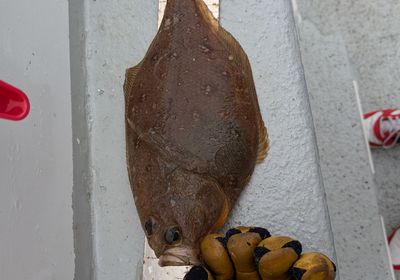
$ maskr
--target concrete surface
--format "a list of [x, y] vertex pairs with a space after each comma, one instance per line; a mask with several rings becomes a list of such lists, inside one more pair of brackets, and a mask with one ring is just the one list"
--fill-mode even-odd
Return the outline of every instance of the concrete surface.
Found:
[[[309, 20], [307, 14], [300, 13], [302, 20], [298, 22], [302, 57], [315, 125], [322, 172], [332, 224], [338, 261], [338, 266], [342, 279], [390, 279], [390, 268], [380, 219], [375, 187], [369, 161], [367, 144], [364, 138], [360, 115], [360, 110], [353, 85], [353, 76], [345, 45], [340, 33], [336, 32], [322, 34], [319, 29], [319, 22]], [[303, 1], [298, 1], [299, 9], [303, 6]]]
[[[320, 172], [312, 121], [291, 8], [289, 1], [258, 0], [244, 1], [224, 0], [221, 7], [222, 24], [237, 37], [249, 54], [252, 63], [263, 114], [270, 133], [271, 149], [267, 161], [258, 167], [249, 186], [237, 206], [228, 225], [248, 224], [268, 227], [274, 234], [288, 234], [302, 241], [306, 250], [319, 250], [334, 258], [332, 237]], [[134, 279], [142, 261], [143, 251], [143, 237], [135, 210], [126, 174], [122, 86], [125, 68], [135, 64], [141, 59], [156, 31], [158, 1], [138, 0], [123, 0], [118, 2], [89, 1], [85, 3], [83, 40], [85, 60], [82, 66], [87, 79], [86, 98], [86, 115], [88, 126], [88, 161], [90, 173], [90, 183], [88, 197], [92, 205], [93, 223], [94, 279]]]
[[[382, 108], [400, 108], [400, 32], [400, 17], [400, 1], [374, 1], [353, 0], [348, 2], [337, 1], [336, 7], [338, 18], [339, 27], [345, 39], [350, 59], [353, 65], [354, 71], [359, 80], [361, 100], [365, 112]], [[373, 151], [373, 158], [376, 171], [375, 180], [378, 192], [378, 199], [381, 213], [384, 217], [386, 229], [389, 233], [400, 225], [400, 183], [398, 173], [400, 166], [400, 148], [384, 151]], [[399, 280], [400, 274], [396, 273]]]
[[[317, 3], [306, 1], [301, 9], [306, 12], [310, 20], [319, 22], [320, 33], [329, 33], [334, 30], [340, 32], [346, 46], [355, 77], [359, 80], [361, 101], [365, 112], [382, 108], [393, 107], [398, 108], [400, 103], [400, 54], [399, 50], [400, 38], [400, 20], [399, 16], [400, 10], [400, 3], [396, 1], [381, 1], [377, 0], [369, 1], [358, 0], [344, 1], [321, 1]], [[400, 149], [393, 149], [389, 152], [381, 151], [373, 151], [373, 157], [376, 170], [375, 179], [378, 190], [381, 210], [386, 222], [386, 227], [389, 232], [400, 224], [400, 215], [395, 214], [400, 212], [400, 205], [398, 197], [399, 181], [396, 172], [399, 167]]]
[[[341, 32], [345, 38], [350, 58], [353, 64], [354, 70], [360, 82], [360, 92], [363, 108], [366, 112], [383, 108], [400, 108], [400, 32], [400, 17], [400, 1], [371, 1], [353, 0], [348, 3], [341, 3], [337, 6]], [[389, 233], [400, 225], [400, 181], [398, 177], [398, 171], [400, 167], [400, 149], [393, 149], [389, 151], [373, 151], [373, 157], [376, 170], [375, 179], [378, 190], [380, 207], [386, 223], [386, 227]]]
[[[364, 112], [377, 109], [391, 107], [398, 108], [400, 103], [400, 82], [398, 78], [400, 74], [400, 55], [399, 51], [400, 33], [400, 19], [398, 15], [400, 11], [400, 3], [396, 1], [365, 1], [361, 0], [337, 1], [302, 1], [301, 14], [306, 16], [307, 20], [318, 24], [318, 28], [321, 34], [340, 33], [346, 48], [354, 77], [359, 81], [361, 102], [363, 106]], [[389, 233], [400, 224], [399, 180], [397, 175], [399, 167], [400, 149], [393, 149], [389, 151], [373, 151], [373, 159], [375, 167], [375, 182], [377, 189], [380, 212], [384, 216], [386, 229]]]
[[300, 56], [295, 26], [290, 1], [258, 0], [225, 0], [220, 2], [220, 16], [222, 25], [239, 40], [249, 57], [253, 70], [260, 105], [270, 138], [270, 150], [266, 161], [257, 167], [251, 181], [234, 210], [227, 227], [239, 225], [252, 225], [265, 226], [274, 234], [290, 235], [302, 241], [305, 250], [319, 250], [334, 258], [334, 252], [330, 224], [320, 172], [313, 124]]
[[73, 147], [73, 163], [74, 183], [72, 199], [73, 199], [74, 238], [75, 256], [75, 276], [74, 280], [88, 280], [93, 279], [94, 262], [93, 239], [93, 218], [91, 205], [92, 179], [92, 175], [90, 162], [89, 131], [89, 125], [87, 119], [87, 112], [86, 77], [86, 66], [84, 57], [86, 52], [85, 45], [86, 35], [84, 22], [85, 6], [85, 1], [77, 0], [69, 0], [70, 45], [71, 69], [71, 90], [72, 112], [72, 121], [73, 135], [72, 139]]
[[[88, 168], [83, 167], [84, 172], [89, 171], [89, 177], [86, 198], [91, 202], [93, 250], [93, 279], [100, 280], [114, 280], [136, 279], [136, 270], [143, 257], [143, 234], [139, 224], [127, 176], [125, 154], [124, 100], [122, 87], [126, 68], [136, 63], [141, 59], [157, 29], [157, 15], [158, 1], [140, 0], [122, 0], [117, 2], [113, 1], [84, 1], [84, 11], [80, 15], [83, 26], [74, 31], [79, 33], [74, 35], [78, 57], [71, 59], [76, 62], [81, 59], [82, 51], [78, 50], [83, 47], [82, 68], [86, 77], [79, 86], [79, 90], [84, 89], [85, 101], [85, 110], [87, 125], [87, 140]], [[77, 279], [86, 280], [87, 270], [77, 271]], [[76, 38], [82, 38], [80, 45]], [[85, 133], [78, 128], [77, 133]], [[86, 257], [83, 252], [82, 258]]]
[[72, 222], [72, 148], [70, 82], [68, 20], [68, 2], [64, 1], [43, 0], [39, 1], [21, 0], [2, 0], [0, 5], [0, 78], [19, 87], [27, 93], [31, 102], [31, 112], [27, 119], [19, 123], [0, 120], [0, 179], [0, 278], [10, 280], [28, 279], [33, 280], [72, 280], [74, 273], [74, 256]]

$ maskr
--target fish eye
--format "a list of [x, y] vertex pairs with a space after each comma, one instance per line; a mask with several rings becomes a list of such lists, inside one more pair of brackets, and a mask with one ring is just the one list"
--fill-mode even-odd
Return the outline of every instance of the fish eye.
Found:
[[180, 240], [181, 239], [181, 235], [180, 230], [178, 227], [171, 227], [173, 228], [169, 228], [165, 233], [164, 238], [167, 244], [171, 245], [176, 242]]
[[146, 221], [145, 225], [144, 225], [147, 236], [151, 236], [153, 234], [155, 225], [156, 225], [156, 222], [154, 218], [152, 217], [151, 217]]

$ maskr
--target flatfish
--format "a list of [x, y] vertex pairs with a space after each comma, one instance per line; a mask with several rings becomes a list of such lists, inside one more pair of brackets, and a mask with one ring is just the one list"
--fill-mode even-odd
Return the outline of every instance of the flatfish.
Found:
[[250, 64], [246, 54], [232, 35], [222, 28], [202, 0], [168, 0], [163, 20], [158, 32], [142, 61], [137, 66], [127, 69], [124, 87], [125, 97], [126, 143], [128, 172], [135, 202], [143, 228], [150, 244], [162, 266], [173, 266], [195, 264], [199, 263], [199, 242], [206, 234], [218, 231], [224, 224], [231, 210], [250, 178], [256, 163], [265, 159], [268, 148], [268, 137], [260, 111]]

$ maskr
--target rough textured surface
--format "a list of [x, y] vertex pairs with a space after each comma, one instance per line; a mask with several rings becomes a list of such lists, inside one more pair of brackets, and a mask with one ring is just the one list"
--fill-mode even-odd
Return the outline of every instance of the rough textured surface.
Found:
[[[303, 19], [298, 25], [302, 50], [302, 56], [314, 119], [321, 163], [321, 167], [332, 224], [340, 274], [343, 279], [390, 279], [390, 273], [384, 236], [382, 230], [374, 184], [361, 123], [360, 114], [353, 85], [353, 78], [344, 43], [339, 33], [321, 34], [318, 23], [309, 21], [302, 13]], [[303, 4], [300, 0], [299, 7]]]
[[135, 279], [137, 266], [142, 263], [143, 253], [143, 235], [135, 209], [126, 171], [125, 148], [124, 102], [122, 87], [126, 68], [136, 63], [141, 59], [157, 29], [157, 13], [158, 1], [140, 0], [123, 0], [118, 2], [112, 1], [85, 1], [85, 48], [86, 96], [86, 116], [88, 128], [90, 183], [89, 191], [86, 196], [92, 203], [93, 226], [94, 276], [95, 280], [124, 279]]
[[[369, 1], [360, 0], [342, 1], [337, 0], [333, 1], [302, 1], [301, 9], [304, 17], [306, 13], [308, 19], [318, 23], [321, 33], [325, 34], [334, 31], [340, 31], [346, 46], [355, 77], [359, 80], [361, 100], [364, 112], [389, 107], [400, 108], [400, 98], [400, 54], [399, 50], [400, 44], [400, 20], [399, 16], [400, 10], [400, 3], [396, 1], [381, 1], [377, 0]], [[400, 224], [400, 200], [398, 196], [400, 188], [397, 172], [400, 166], [400, 149], [393, 149], [389, 151], [373, 151], [373, 157], [376, 170], [375, 179], [379, 196], [379, 204], [386, 223], [386, 227], [389, 232]]]
[[[331, 10], [335, 9], [338, 19], [335, 25], [341, 30], [355, 74], [359, 81], [361, 100], [365, 112], [382, 108], [400, 108], [400, 32], [400, 5], [399, 1], [383, 1], [375, 0], [371, 1], [357, 0], [350, 1], [330, 1]], [[385, 220], [386, 229], [389, 233], [400, 225], [400, 185], [398, 175], [398, 171], [400, 167], [400, 149], [392, 149], [388, 151], [373, 151], [373, 157], [375, 168], [375, 181], [378, 192], [378, 200], [381, 212]]]
[[7, 81], [19, 87], [27, 93], [31, 102], [31, 112], [27, 119], [18, 123], [0, 120], [0, 252], [0, 278], [14, 280], [24, 279], [37, 280], [51, 279], [64, 280], [73, 280], [74, 264], [71, 197], [72, 189], [72, 149], [69, 54], [68, 31], [68, 1], [41, 0], [33, 2], [29, 0], [0, 1], [0, 79]]
[[[400, 3], [396, 1], [371, 1], [353, 0], [348, 3], [341, 3], [337, 7], [341, 31], [346, 41], [349, 55], [360, 84], [360, 93], [364, 111], [366, 112], [383, 108], [400, 108], [400, 32], [400, 17]], [[398, 173], [400, 166], [400, 149], [393, 149], [389, 151], [373, 151], [373, 157], [376, 170], [375, 179], [378, 191], [380, 207], [386, 223], [386, 228], [389, 233], [400, 225], [400, 198], [399, 194], [400, 188]]]
[[70, 46], [71, 68], [71, 99], [72, 103], [73, 155], [73, 162], [74, 184], [72, 197], [73, 203], [74, 237], [75, 257], [75, 280], [93, 279], [93, 245], [92, 230], [93, 224], [90, 194], [92, 190], [91, 177], [89, 140], [88, 136], [89, 132], [87, 118], [86, 72], [85, 67], [86, 64], [84, 59], [85, 53], [85, 26], [84, 24], [85, 2], [80, 0], [69, 0]]
[[314, 130], [304, 78], [290, 1], [258, 0], [241, 1], [237, 0], [226, 0], [221, 2], [220, 15], [222, 25], [238, 39], [249, 56], [253, 71], [260, 105], [270, 138], [270, 150], [266, 161], [257, 167], [250, 183], [233, 212], [227, 227], [239, 224], [265, 226], [273, 233], [290, 235], [302, 241], [306, 250], [319, 250], [334, 258], [331, 233], [324, 192], [320, 175], [314, 135]]
[[[252, 180], [236, 209], [228, 226], [240, 224], [255, 224], [268, 227], [273, 233], [289, 234], [303, 241], [306, 250], [320, 250], [334, 258], [334, 251], [322, 183], [320, 176], [312, 121], [300, 59], [293, 19], [289, 1], [258, 0], [244, 1], [225, 0], [221, 5], [222, 24], [235, 35], [248, 53], [252, 63], [261, 106], [270, 135], [271, 147], [268, 160], [257, 168]], [[135, 64], [141, 59], [156, 31], [158, 1], [139, 0], [133, 1], [124, 0], [117, 3], [96, 1], [87, 2], [86, 21], [86, 56], [88, 121], [92, 183], [91, 201], [93, 205], [96, 279], [132, 279], [143, 252], [143, 237], [135, 211], [126, 173], [125, 158], [122, 82], [125, 68]]]

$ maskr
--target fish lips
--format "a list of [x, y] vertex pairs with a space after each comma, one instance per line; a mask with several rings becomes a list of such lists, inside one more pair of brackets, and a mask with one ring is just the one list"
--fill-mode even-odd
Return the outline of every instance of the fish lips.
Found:
[[192, 248], [177, 246], [178, 247], [173, 247], [168, 249], [160, 256], [159, 260], [159, 264], [161, 267], [168, 266], [178, 266], [197, 265], [201, 263], [199, 260], [198, 255], [198, 251]]

